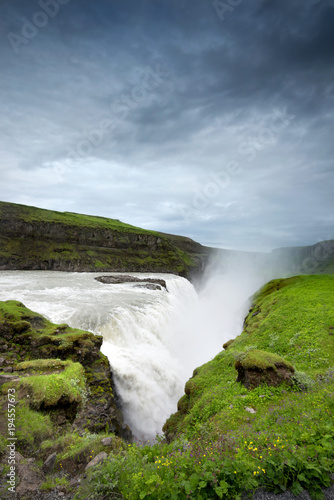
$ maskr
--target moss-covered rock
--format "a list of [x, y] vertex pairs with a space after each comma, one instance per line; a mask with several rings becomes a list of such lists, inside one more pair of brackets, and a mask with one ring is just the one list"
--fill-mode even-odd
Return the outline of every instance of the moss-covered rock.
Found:
[[244, 384], [247, 389], [251, 389], [263, 384], [270, 386], [277, 386], [283, 383], [293, 384], [291, 378], [294, 372], [294, 367], [280, 356], [276, 354], [256, 349], [248, 352], [244, 355], [240, 355], [235, 364], [235, 367], [238, 372], [237, 382]]
[[223, 349], [227, 350], [229, 347], [230, 346], [233, 344], [234, 340], [235, 339], [232, 339], [223, 344]]
[[3, 372], [17, 374], [21, 379], [19, 389], [24, 397], [29, 396], [31, 409], [51, 412], [58, 423], [64, 425], [70, 421], [78, 429], [94, 432], [102, 431], [107, 429], [127, 439], [131, 439], [131, 431], [124, 424], [122, 413], [115, 395], [109, 361], [100, 351], [103, 338], [88, 332], [71, 328], [67, 324], [55, 325], [42, 316], [30, 310], [18, 301], [0, 302], [0, 329], [2, 337], [7, 344], [2, 367]]

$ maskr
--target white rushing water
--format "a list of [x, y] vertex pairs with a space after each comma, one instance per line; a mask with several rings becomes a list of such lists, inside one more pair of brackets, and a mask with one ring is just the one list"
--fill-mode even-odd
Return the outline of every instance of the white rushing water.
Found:
[[[208, 361], [220, 351], [224, 342], [240, 333], [247, 304], [246, 299], [254, 290], [254, 286], [246, 286], [244, 277], [229, 279], [209, 280], [205, 289], [198, 295], [191, 284], [185, 279], [174, 275], [127, 273], [140, 277], [158, 277], [166, 280], [168, 291], [136, 288], [131, 283], [114, 285], [108, 285], [97, 282], [94, 278], [102, 274], [88, 273], [70, 273], [47, 271], [0, 271], [0, 300], [19, 300], [29, 308], [43, 315], [55, 323], [67, 323], [71, 326], [103, 335], [102, 352], [108, 356], [113, 371], [116, 388], [120, 396], [126, 421], [130, 426], [136, 438], [150, 439], [160, 432], [167, 417], [176, 410], [177, 400], [183, 395], [184, 385], [195, 367]], [[103, 275], [114, 275], [118, 273], [103, 273]]]

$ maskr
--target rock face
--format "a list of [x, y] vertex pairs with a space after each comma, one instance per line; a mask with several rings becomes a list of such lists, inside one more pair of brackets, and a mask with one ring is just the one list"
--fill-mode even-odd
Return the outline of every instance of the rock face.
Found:
[[146, 230], [123, 223], [117, 220], [71, 213], [56, 212], [10, 203], [0, 202], [0, 269], [24, 269], [70, 271], [162, 272], [178, 274], [189, 278], [202, 273], [212, 250], [199, 244], [188, 238], [170, 235]]
[[[20, 302], [14, 301], [0, 302], [0, 340], [9, 346], [8, 350], [1, 356], [5, 358], [3, 371], [8, 367], [14, 371], [13, 375], [1, 374], [2, 384], [9, 381], [20, 383], [25, 378], [34, 373], [34, 363], [36, 363], [36, 371], [45, 373], [49, 375], [59, 373], [65, 369], [66, 363], [80, 363], [87, 389], [83, 405], [80, 398], [73, 396], [69, 393], [60, 394], [61, 398], [55, 398], [51, 401], [40, 400], [34, 403], [33, 409], [51, 412], [54, 422], [59, 426], [71, 424], [80, 431], [84, 429], [94, 433], [107, 429], [119, 436], [131, 440], [131, 431], [124, 423], [122, 413], [114, 387], [109, 361], [100, 351], [103, 338], [88, 332], [73, 329], [65, 325], [55, 325], [51, 323], [42, 316], [26, 308]], [[26, 397], [32, 396], [27, 388]]]
[[45, 474], [51, 474], [53, 471], [56, 461], [57, 454], [56, 453], [52, 453], [54, 454], [49, 455], [43, 464], [42, 469]]
[[90, 468], [95, 466], [103, 462], [107, 457], [108, 456], [107, 453], [103, 452], [102, 452], [99, 454], [86, 465], [85, 471], [86, 471]]
[[238, 372], [237, 382], [241, 383], [248, 389], [252, 389], [263, 384], [270, 386], [277, 386], [283, 383], [292, 384], [291, 378], [295, 370], [293, 366], [278, 355], [269, 352], [258, 350], [252, 350], [245, 355], [240, 357], [236, 362], [235, 367]]
[[124, 275], [119, 276], [101, 276], [94, 279], [105, 284], [112, 284], [135, 283], [140, 283], [140, 285], [135, 285], [138, 287], [143, 287], [148, 289], [159, 290], [163, 288], [167, 291], [166, 281], [162, 279], [148, 278], [140, 278], [132, 276]]

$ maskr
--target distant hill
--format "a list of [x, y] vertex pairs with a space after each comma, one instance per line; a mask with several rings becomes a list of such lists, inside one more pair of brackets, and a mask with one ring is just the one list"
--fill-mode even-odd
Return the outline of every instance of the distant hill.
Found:
[[203, 246], [189, 238], [165, 234], [147, 230], [127, 224], [115, 219], [65, 212], [52, 211], [34, 207], [4, 202], [0, 202], [0, 269], [5, 270], [15, 269], [20, 270], [30, 269], [41, 270], [80, 271], [153, 272], [166, 272], [191, 277], [202, 272], [210, 255], [211, 249]]
[[227, 266], [231, 258], [236, 257], [256, 265], [261, 270], [274, 268], [278, 275], [307, 274], [334, 274], [334, 240], [323, 242], [307, 247], [296, 247], [276, 249], [270, 254], [219, 249], [204, 246], [187, 237], [147, 230], [124, 223], [118, 220], [69, 212], [54, 211], [23, 205], [5, 202], [0, 202], [0, 270], [40, 270], [113, 272], [163, 272], [181, 275], [193, 281], [202, 275], [210, 263], [215, 267], [218, 262], [221, 268]]
[[334, 240], [326, 240], [310, 246], [298, 247], [290, 247], [275, 249], [272, 253], [272, 259], [273, 263], [286, 272], [287, 271], [291, 274], [334, 274]]

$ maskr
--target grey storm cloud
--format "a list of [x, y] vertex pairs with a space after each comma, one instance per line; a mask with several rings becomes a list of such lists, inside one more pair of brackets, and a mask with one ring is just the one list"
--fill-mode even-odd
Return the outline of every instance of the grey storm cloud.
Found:
[[140, 226], [189, 236], [202, 243], [228, 248], [269, 249], [279, 246], [308, 244], [333, 237], [333, 145], [332, 136], [334, 112], [334, 0], [171, 0], [102, 0], [94, 2], [74, 0], [13, 0], [0, 5], [0, 55], [2, 69], [0, 107], [1, 199], [58, 210], [68, 210], [107, 216]]

